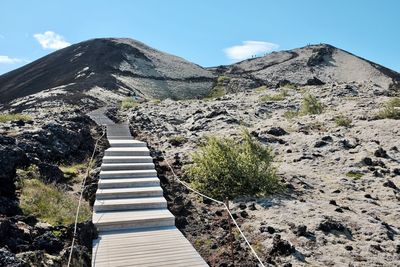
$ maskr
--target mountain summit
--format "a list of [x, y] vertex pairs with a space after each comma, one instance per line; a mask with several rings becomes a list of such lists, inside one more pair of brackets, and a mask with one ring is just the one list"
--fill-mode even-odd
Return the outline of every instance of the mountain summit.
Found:
[[123, 95], [132, 95], [161, 98], [187, 98], [206, 94], [211, 86], [214, 78], [211, 72], [197, 65], [175, 56], [164, 53], [149, 47], [142, 43], [131, 39], [111, 39], [94, 39], [79, 43], [57, 51], [18, 69], [0, 76], [0, 92], [2, 96], [0, 102], [6, 103], [17, 98], [26, 97], [46, 99], [68, 95], [64, 98], [65, 102], [69, 100], [75, 101], [81, 98], [85, 98], [94, 101], [105, 101], [109, 98], [114, 98]]
[[199, 98], [207, 95], [224, 81], [223, 89], [228, 92], [233, 92], [256, 88], [263, 85], [276, 86], [289, 83], [299, 85], [313, 85], [355, 83], [366, 90], [377, 90], [387, 93], [400, 88], [400, 74], [394, 71], [327, 44], [311, 45], [296, 49], [271, 53], [265, 56], [246, 60], [230, 65], [211, 68], [205, 68], [180, 58], [154, 49], [140, 42], [130, 39], [103, 38], [85, 41], [57, 51], [15, 70], [0, 76], [0, 104], [22, 108], [32, 106], [40, 102], [46, 102], [52, 105], [62, 102], [95, 106], [117, 101], [126, 96], [161, 99], [170, 98], [174, 99]]

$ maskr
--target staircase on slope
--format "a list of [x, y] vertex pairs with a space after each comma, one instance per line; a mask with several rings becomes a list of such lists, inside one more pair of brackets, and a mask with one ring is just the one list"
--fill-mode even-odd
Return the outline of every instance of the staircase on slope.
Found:
[[107, 126], [107, 137], [111, 147], [105, 151], [93, 211], [93, 222], [99, 232], [99, 238], [93, 242], [93, 266], [208, 266], [205, 262], [175, 226], [175, 218], [168, 209], [152, 158], [146, 144], [132, 138], [127, 125], [112, 124]]

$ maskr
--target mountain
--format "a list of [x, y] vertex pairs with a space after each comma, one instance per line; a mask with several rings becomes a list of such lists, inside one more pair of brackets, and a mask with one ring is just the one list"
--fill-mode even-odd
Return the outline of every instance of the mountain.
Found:
[[[286, 51], [273, 52], [263, 57], [254, 58], [245, 60], [238, 63], [226, 66], [220, 66], [212, 69], [216, 74], [223, 75], [236, 79], [233, 87], [238, 84], [242, 86], [256, 82], [260, 85], [265, 84], [274, 86], [281, 83], [290, 83], [300, 85], [321, 85], [327, 83], [331, 84], [340, 83], [356, 83], [360, 85], [371, 86], [378, 86], [383, 89], [395, 89], [399, 90], [400, 78], [399, 73], [328, 44], [320, 44], [318, 45], [309, 45], [304, 47]], [[238, 83], [237, 79], [242, 81]]]
[[84, 99], [96, 102], [100, 101], [105, 102], [126, 95], [134, 95], [159, 98], [185, 98], [206, 95], [215, 78], [211, 72], [195, 64], [189, 62], [181, 58], [164, 53], [149, 47], [142, 43], [131, 39], [111, 39], [94, 39], [79, 43], [57, 51], [20, 68], [0, 76], [0, 85], [1, 103], [7, 103], [18, 98], [25, 97], [21, 103], [33, 103], [34, 99], [43, 101], [48, 100], [60, 100], [74, 102]]
[[223, 81], [223, 90], [230, 92], [242, 91], [266, 85], [275, 87], [284, 84], [308, 85], [339, 84], [354, 83], [367, 90], [379, 90], [383, 93], [399, 91], [400, 77], [399, 73], [335, 47], [327, 44], [312, 45], [287, 51], [273, 52], [263, 57], [249, 59], [230, 65], [209, 68], [205, 68], [180, 58], [154, 49], [140, 42], [130, 39], [104, 38], [85, 41], [57, 51], [20, 68], [0, 76], [0, 104], [24, 109], [42, 103], [52, 106], [64, 103], [81, 104], [92, 107], [118, 102], [125, 96], [136, 96], [144, 98], [170, 99], [200, 98], [208, 95], [213, 88], [220, 88]]

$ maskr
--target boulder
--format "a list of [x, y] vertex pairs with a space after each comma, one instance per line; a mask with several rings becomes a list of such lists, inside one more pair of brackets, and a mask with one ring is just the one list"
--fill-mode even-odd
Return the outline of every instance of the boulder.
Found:
[[12, 253], [5, 248], [0, 248], [0, 266], [15, 267], [28, 267], [29, 265], [24, 263], [24, 262], [19, 259]]
[[0, 145], [0, 196], [10, 197], [14, 196], [15, 190], [14, 179], [16, 172], [16, 168], [26, 165], [28, 161], [26, 155], [22, 149], [15, 147], [11, 147]]
[[63, 248], [63, 244], [59, 238], [55, 237], [51, 232], [47, 232], [42, 235], [41, 235], [34, 240], [33, 245], [37, 250], [43, 250], [47, 252], [47, 253], [54, 254], [60, 252]]

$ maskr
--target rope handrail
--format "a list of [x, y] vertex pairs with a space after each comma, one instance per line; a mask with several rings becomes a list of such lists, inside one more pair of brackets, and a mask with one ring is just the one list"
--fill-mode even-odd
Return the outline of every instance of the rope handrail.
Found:
[[84, 190], [86, 181], [89, 175], [90, 167], [92, 163], [98, 143], [104, 136], [106, 132], [103, 125], [102, 128], [102, 135], [97, 139], [90, 159], [88, 163], [86, 173], [84, 178], [81, 184], [81, 191], [79, 199], [78, 205], [75, 216], [73, 236], [71, 246], [67, 267], [70, 267], [74, 247], [76, 238], [77, 226], [78, 219]]
[[164, 156], [164, 160], [165, 160], [173, 175], [176, 180], [183, 185], [188, 189], [193, 192], [201, 196], [224, 206], [228, 213], [230, 217], [234, 223], [240, 234], [243, 238], [257, 260], [262, 267], [266, 267], [265, 266], [260, 258], [240, 228], [238, 224], [234, 218], [228, 206], [224, 202], [217, 200], [198, 191], [192, 188], [185, 182], [179, 179], [169, 162], [166, 158], [164, 153], [160, 150], [161, 154]]

